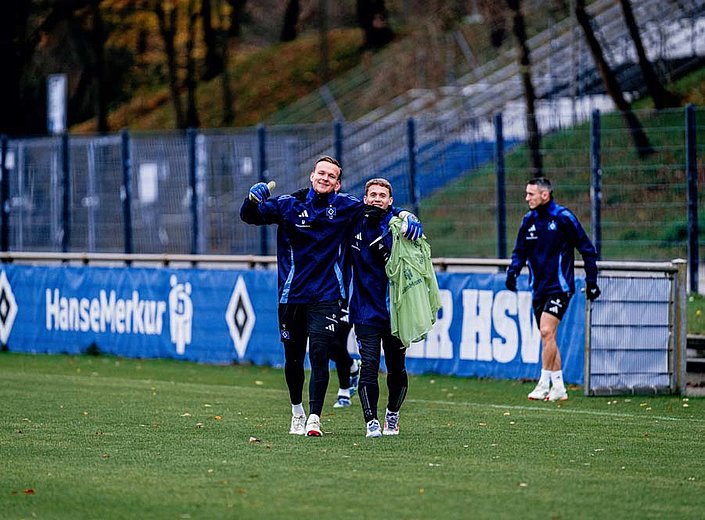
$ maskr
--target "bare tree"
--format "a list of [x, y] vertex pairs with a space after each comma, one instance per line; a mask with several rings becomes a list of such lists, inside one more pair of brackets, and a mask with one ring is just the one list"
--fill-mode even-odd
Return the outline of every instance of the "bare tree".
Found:
[[300, 5], [299, 0], [288, 0], [284, 14], [284, 16], [280, 38], [280, 42], [287, 42], [295, 40], [297, 36], [297, 27], [300, 11]]
[[652, 98], [656, 109], [660, 109], [680, 106], [680, 97], [669, 91], [664, 87], [646, 54], [638, 26], [629, 0], [620, 0], [624, 18], [626, 24], [631, 38], [635, 46], [641, 71], [644, 78], [648, 93]]
[[211, 0], [202, 0], [201, 7], [201, 17], [203, 25], [203, 37], [206, 50], [205, 57], [204, 70], [202, 74], [202, 80], [207, 81], [214, 78], [222, 72], [223, 66], [222, 52], [220, 49], [217, 32], [213, 22], [212, 9], [212, 5]]
[[197, 0], [188, 0], [188, 20], [186, 46], [186, 76], [185, 81], [187, 93], [186, 127], [198, 127], [200, 124], [197, 107], [196, 95], [197, 83], [194, 50], [196, 38], [196, 30], [198, 18], [198, 11], [196, 7]]
[[155, 0], [153, 4], [154, 11], [157, 16], [160, 34], [163, 40], [166, 57], [168, 80], [172, 103], [174, 108], [176, 124], [177, 128], [186, 128], [185, 120], [183, 108], [181, 100], [181, 88], [178, 71], [178, 64], [176, 56], [175, 39], [177, 28], [177, 6], [173, 6], [166, 12], [162, 0]]
[[230, 23], [228, 33], [229, 37], [234, 38], [239, 38], [241, 35], [241, 30], [245, 15], [245, 11], [247, 0], [227, 0], [230, 6], [231, 10]]
[[654, 152], [639, 120], [632, 110], [631, 105], [624, 96], [616, 76], [605, 59], [604, 54], [591, 25], [591, 20], [585, 9], [585, 0], [576, 0], [574, 9], [576, 18], [583, 31], [597, 68], [607, 92], [621, 112], [632, 137], [637, 153], [641, 157], [646, 156]]
[[540, 177], [543, 173], [542, 159], [540, 149], [541, 137], [535, 115], [535, 109], [536, 95], [531, 75], [532, 69], [528, 44], [525, 22], [521, 8], [520, 0], [507, 0], [507, 4], [512, 13], [512, 28], [516, 43], [520, 74], [523, 86], [526, 105], [526, 122], [528, 138], [528, 143], [531, 161], [531, 174], [535, 177]]
[[395, 35], [388, 22], [387, 15], [387, 11], [384, 0], [357, 0], [357, 18], [359, 27], [363, 30], [364, 35], [363, 48], [368, 49], [374, 49], [383, 47], [392, 41]]

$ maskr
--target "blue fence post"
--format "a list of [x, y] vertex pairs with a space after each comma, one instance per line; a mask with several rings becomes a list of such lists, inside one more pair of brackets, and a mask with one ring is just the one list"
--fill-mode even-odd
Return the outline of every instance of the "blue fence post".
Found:
[[591, 154], [591, 171], [592, 175], [591, 190], [591, 203], [592, 207], [591, 218], [592, 241], [597, 253], [598, 260], [602, 258], [601, 251], [601, 202], [602, 198], [601, 187], [601, 178], [602, 174], [601, 163], [601, 123], [599, 110], [593, 110], [591, 117], [591, 132], [590, 136]]
[[506, 196], [505, 173], [504, 150], [503, 125], [503, 117], [501, 112], [494, 115], [495, 139], [495, 161], [496, 183], [496, 198], [497, 212], [496, 216], [497, 234], [497, 252], [498, 258], [503, 259], [507, 257], [506, 234]]
[[335, 157], [342, 166], [343, 163], [343, 141], [342, 122], [338, 119], [334, 124], [334, 151]]
[[[259, 164], [259, 169], [258, 173], [260, 182], [267, 182], [266, 176], [267, 172], [266, 155], [266, 127], [261, 124], [257, 126], [257, 133]], [[260, 254], [264, 256], [268, 255], [268, 226], [260, 226]]]
[[699, 250], [698, 245], [699, 241], [698, 216], [698, 188], [697, 184], [698, 180], [696, 146], [696, 113], [694, 104], [688, 104], [685, 109], [686, 122], [686, 166], [688, 189], [688, 253], [689, 277], [689, 288], [691, 293], [697, 293], [699, 286]]
[[192, 234], [191, 254], [195, 255], [200, 253], [198, 245], [199, 243], [199, 234], [200, 230], [198, 208], [197, 178], [196, 145], [197, 130], [194, 128], [187, 128], [188, 159], [189, 181], [191, 193], [191, 208]]
[[2, 134], [1, 141], [1, 168], [0, 173], [1, 175], [0, 182], [0, 250], [7, 252], [9, 249], [9, 170], [7, 167], [8, 143], [8, 137]]
[[409, 173], [409, 186], [410, 204], [413, 209], [414, 214], [418, 217], [420, 217], [419, 204], [419, 199], [417, 191], [416, 145], [415, 130], [415, 121], [412, 117], [407, 120], [407, 139], [408, 151]]
[[70, 241], [71, 212], [70, 207], [70, 161], [69, 138], [68, 132], [64, 132], [61, 137], [62, 159], [62, 225], [61, 246], [64, 253], [69, 251]]
[[134, 250], [132, 226], [132, 216], [131, 212], [132, 202], [132, 183], [133, 175], [132, 171], [131, 144], [130, 136], [126, 128], [121, 133], [121, 146], [123, 177], [123, 182], [121, 195], [123, 208], [124, 232], [124, 252], [127, 254], [133, 254]]

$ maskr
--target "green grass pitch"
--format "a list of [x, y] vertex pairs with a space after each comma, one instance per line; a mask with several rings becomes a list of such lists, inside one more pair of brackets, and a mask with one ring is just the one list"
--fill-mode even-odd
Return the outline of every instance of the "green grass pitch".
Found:
[[[245, 366], [208, 366], [170, 360], [138, 360], [109, 357], [28, 355], [4, 352], [0, 354], [0, 399], [3, 419], [0, 428], [0, 516], [5, 519], [43, 518], [60, 519], [300, 518], [343, 519], [389, 518], [420, 519], [515, 518], [534, 519], [617, 518], [705, 518], [705, 399], [674, 396], [583, 397], [581, 388], [569, 388], [570, 400], [559, 404], [527, 401], [530, 382], [468, 379], [430, 375], [412, 376], [407, 400], [402, 409], [399, 436], [367, 440], [358, 398], [349, 409], [333, 409], [336, 381], [333, 373], [322, 420], [324, 437], [311, 438], [288, 435], [290, 408], [281, 369]], [[381, 412], [386, 402], [386, 392], [382, 378]]]

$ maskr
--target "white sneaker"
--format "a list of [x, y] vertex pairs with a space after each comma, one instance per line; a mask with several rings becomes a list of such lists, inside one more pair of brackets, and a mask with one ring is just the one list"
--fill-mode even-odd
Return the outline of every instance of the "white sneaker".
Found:
[[383, 435], [399, 435], [399, 412], [391, 412], [387, 409], [385, 416]]
[[315, 414], [311, 414], [307, 420], [305, 429], [306, 431], [306, 435], [309, 436], [319, 437], [322, 436], [322, 433], [320, 425], [320, 420], [319, 416]]
[[367, 427], [366, 438], [377, 438], [382, 436], [382, 433], [379, 421], [377, 419], [373, 419], [367, 423]]
[[335, 408], [343, 408], [350, 407], [351, 405], [351, 401], [350, 397], [342, 396], [339, 395], [336, 401], [333, 406]]
[[545, 400], [553, 402], [564, 401], [568, 399], [568, 395], [565, 388], [558, 388], [553, 386], [545, 399]]
[[295, 435], [304, 435], [306, 432], [305, 428], [306, 422], [306, 415], [292, 415], [291, 425], [289, 433]]
[[533, 391], [528, 394], [528, 400], [537, 400], [541, 401], [546, 400], [549, 394], [549, 387], [538, 384]]
[[351, 368], [350, 382], [349, 386], [350, 392], [350, 399], [356, 395], [359, 383], [361, 367], [361, 360], [356, 358], [353, 359], [353, 364]]

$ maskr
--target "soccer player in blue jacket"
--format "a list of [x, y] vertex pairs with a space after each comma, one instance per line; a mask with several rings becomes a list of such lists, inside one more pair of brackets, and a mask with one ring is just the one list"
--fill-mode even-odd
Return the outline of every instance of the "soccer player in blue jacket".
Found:
[[[388, 225], [392, 215], [392, 186], [386, 179], [376, 178], [366, 182], [364, 200], [368, 206], [362, 218], [355, 223], [351, 232], [350, 252], [352, 261], [353, 285], [349, 308], [350, 320], [354, 327], [362, 363], [358, 392], [367, 429], [366, 436], [372, 438], [388, 435], [397, 435], [399, 431], [399, 411], [407, 393], [408, 379], [405, 364], [406, 349], [401, 341], [391, 333], [391, 323], [389, 307], [389, 280], [384, 269], [392, 248], [392, 238]], [[379, 385], [378, 380], [382, 347], [384, 349], [387, 378], [388, 397], [383, 431], [378, 418]]]
[[601, 292], [597, 284], [596, 250], [575, 215], [570, 210], [554, 202], [551, 182], [545, 177], [528, 180], [525, 198], [530, 210], [522, 219], [506, 278], [506, 288], [512, 291], [517, 291], [517, 278], [526, 263], [529, 268], [529, 281], [532, 291], [532, 304], [535, 318], [540, 330], [542, 345], [542, 367], [540, 379], [534, 390], [528, 394], [529, 400], [562, 401], [569, 398], [563, 381], [560, 355], [556, 340], [557, 328], [575, 291], [574, 274], [574, 249], [578, 250], [583, 258], [586, 277], [586, 297], [591, 301], [595, 300]]
[[[347, 239], [353, 222], [363, 213], [365, 206], [359, 199], [339, 193], [342, 169], [338, 161], [326, 155], [317, 160], [310, 175], [311, 188], [304, 201], [290, 195], [284, 195], [271, 199], [268, 184], [255, 183], [241, 207], [240, 216], [245, 223], [260, 225], [277, 224], [277, 243], [279, 314], [280, 337], [285, 351], [285, 376], [292, 406], [291, 434], [321, 436], [320, 417], [329, 380], [329, 357], [334, 347], [335, 337], [341, 315], [341, 302], [346, 299], [346, 289], [340, 263], [340, 252], [342, 241]], [[307, 421], [302, 402], [304, 378], [304, 365], [307, 338], [309, 343], [309, 358], [311, 366], [311, 375], [309, 383], [309, 416]], [[411, 225], [407, 231], [410, 236], [421, 228]]]

